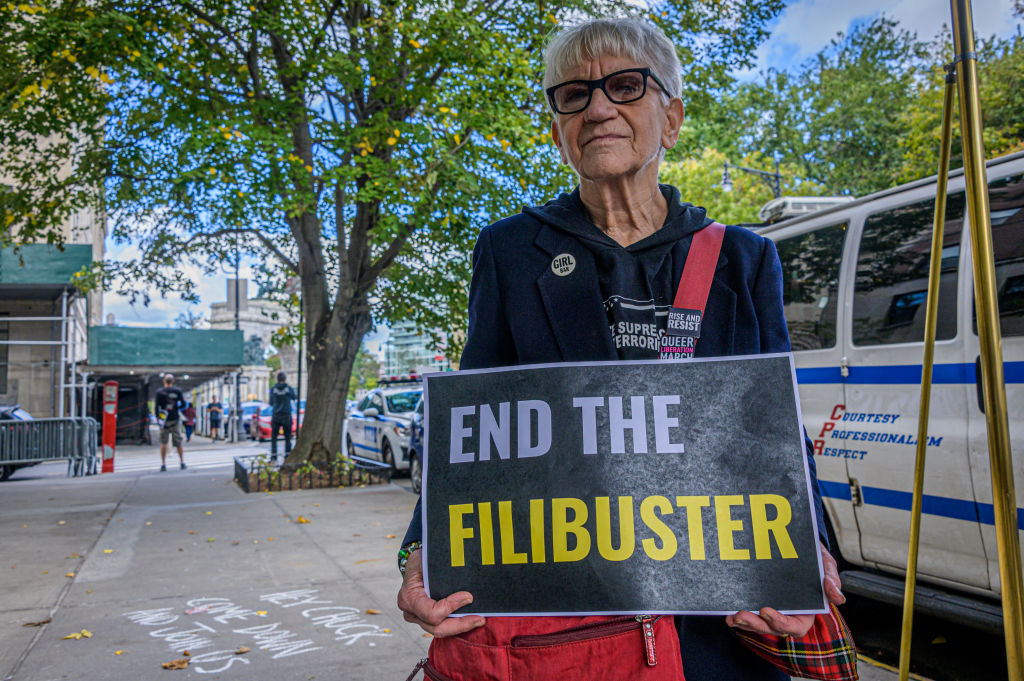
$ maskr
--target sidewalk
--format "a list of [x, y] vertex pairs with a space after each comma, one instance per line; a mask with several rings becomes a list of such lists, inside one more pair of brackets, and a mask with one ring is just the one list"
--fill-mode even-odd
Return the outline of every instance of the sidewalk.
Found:
[[[76, 479], [42, 476], [0, 485], [0, 543], [4, 548], [0, 579], [0, 679], [26, 681], [165, 678], [160, 664], [191, 655], [188, 669], [169, 679], [215, 674], [214, 678], [255, 680], [330, 679], [359, 680], [404, 679], [426, 651], [430, 641], [418, 627], [405, 623], [394, 602], [400, 582], [394, 559], [416, 498], [398, 485], [246, 495], [233, 482], [230, 468], [150, 470]], [[139, 457], [159, 462], [153, 447], [118, 450], [126, 463]], [[896, 679], [890, 671], [862, 663], [862, 679], [873, 681]], [[252, 445], [212, 445], [227, 452], [253, 453]], [[87, 629], [92, 637], [62, 638]], [[53, 618], [43, 626], [22, 626]]]

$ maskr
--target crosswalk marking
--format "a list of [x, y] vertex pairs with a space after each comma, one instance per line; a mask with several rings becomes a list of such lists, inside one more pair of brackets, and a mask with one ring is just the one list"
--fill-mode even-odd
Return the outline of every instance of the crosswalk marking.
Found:
[[[185, 462], [189, 469], [204, 469], [226, 467], [233, 466], [234, 457], [241, 452], [235, 451], [206, 451], [190, 452], [186, 450], [185, 455]], [[115, 454], [115, 460], [114, 473], [120, 473], [147, 471], [159, 471], [160, 461], [159, 453], [155, 450], [151, 457], [136, 456], [118, 460]], [[179, 459], [176, 452], [172, 451], [167, 454], [167, 462], [168, 470], [178, 470]]]

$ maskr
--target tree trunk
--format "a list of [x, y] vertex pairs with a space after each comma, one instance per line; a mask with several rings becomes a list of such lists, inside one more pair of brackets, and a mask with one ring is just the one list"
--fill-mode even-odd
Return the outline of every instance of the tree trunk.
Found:
[[334, 309], [328, 316], [330, 322], [310, 329], [307, 338], [309, 346], [306, 365], [308, 372], [307, 403], [302, 425], [297, 438], [295, 447], [285, 461], [284, 466], [291, 471], [307, 461], [319, 466], [331, 462], [342, 449], [342, 428], [349, 383], [357, 352], [364, 336], [372, 327], [369, 311], [351, 311], [368, 309], [366, 305], [349, 304], [345, 310]]

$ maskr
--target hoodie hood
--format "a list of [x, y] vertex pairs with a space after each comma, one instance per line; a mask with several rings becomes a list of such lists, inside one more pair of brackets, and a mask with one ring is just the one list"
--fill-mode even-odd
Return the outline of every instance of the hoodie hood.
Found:
[[[623, 249], [623, 247], [612, 239], [589, 220], [577, 186], [571, 193], [563, 193], [543, 206], [524, 208], [523, 212], [548, 225], [578, 238], [593, 251], [602, 248]], [[629, 246], [624, 249], [634, 253], [654, 249], [662, 245], [676, 242], [713, 222], [706, 215], [706, 209], [682, 202], [680, 192], [674, 186], [661, 184], [659, 188], [668, 205], [668, 211], [662, 227], [655, 233]]]

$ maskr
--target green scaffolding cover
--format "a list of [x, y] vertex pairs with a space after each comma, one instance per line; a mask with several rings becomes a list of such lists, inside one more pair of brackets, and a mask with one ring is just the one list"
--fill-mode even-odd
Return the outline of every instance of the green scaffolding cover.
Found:
[[100, 326], [89, 328], [89, 364], [95, 366], [130, 366], [151, 367], [192, 366], [237, 366], [243, 363], [243, 332], [239, 330], [207, 330]]

